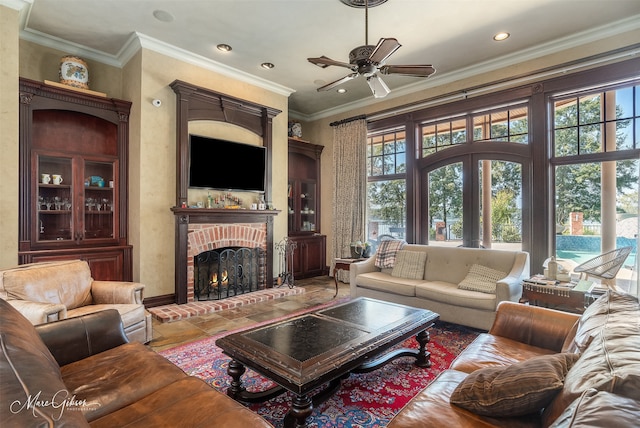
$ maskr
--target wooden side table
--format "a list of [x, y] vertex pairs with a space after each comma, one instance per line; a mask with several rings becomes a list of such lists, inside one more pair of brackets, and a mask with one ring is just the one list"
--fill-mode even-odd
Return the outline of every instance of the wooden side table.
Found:
[[593, 300], [590, 293], [586, 293], [581, 291], [575, 291], [568, 287], [560, 285], [560, 286], [536, 284], [525, 283], [523, 285], [523, 293], [520, 302], [530, 304], [536, 306], [540, 306], [579, 314], [583, 313], [585, 309]]
[[335, 292], [334, 299], [338, 293], [338, 286], [337, 271], [341, 269], [341, 270], [350, 271], [350, 265], [355, 262], [366, 260], [366, 258], [336, 258], [334, 261], [334, 265], [333, 274], [335, 285]]

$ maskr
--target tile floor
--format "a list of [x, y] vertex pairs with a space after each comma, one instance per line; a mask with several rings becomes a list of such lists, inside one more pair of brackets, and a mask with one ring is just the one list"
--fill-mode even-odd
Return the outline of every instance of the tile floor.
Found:
[[[305, 292], [301, 294], [288, 296], [266, 302], [261, 302], [178, 321], [162, 323], [153, 318], [153, 339], [148, 345], [151, 349], [158, 351], [227, 331], [286, 315], [292, 312], [312, 307], [332, 300], [335, 293], [335, 284], [333, 278], [323, 276], [314, 278], [300, 280], [296, 280], [296, 287], [304, 287]], [[336, 299], [349, 295], [349, 284], [339, 283], [339, 291]]]

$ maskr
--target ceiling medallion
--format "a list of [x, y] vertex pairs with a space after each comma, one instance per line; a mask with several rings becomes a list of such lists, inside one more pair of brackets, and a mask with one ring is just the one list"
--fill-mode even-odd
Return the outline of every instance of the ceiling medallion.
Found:
[[365, 8], [365, 3], [368, 2], [368, 3], [367, 7], [370, 8], [378, 6], [385, 3], [388, 0], [340, 0], [342, 3], [355, 8]]

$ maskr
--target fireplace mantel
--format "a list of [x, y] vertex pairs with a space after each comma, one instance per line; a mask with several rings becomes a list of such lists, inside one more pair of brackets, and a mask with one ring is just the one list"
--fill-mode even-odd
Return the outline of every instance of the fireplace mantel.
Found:
[[190, 223], [239, 223], [262, 222], [267, 222], [280, 212], [280, 210], [250, 210], [246, 209], [198, 208], [192, 208], [172, 207], [171, 210], [176, 216], [187, 216]]
[[281, 211], [275, 210], [216, 209], [171, 207], [176, 219], [176, 248], [175, 296], [177, 304], [186, 304], [188, 299], [187, 290], [188, 242], [189, 224], [233, 224], [262, 223], [266, 225], [266, 269], [267, 287], [272, 286], [273, 277], [273, 218]]

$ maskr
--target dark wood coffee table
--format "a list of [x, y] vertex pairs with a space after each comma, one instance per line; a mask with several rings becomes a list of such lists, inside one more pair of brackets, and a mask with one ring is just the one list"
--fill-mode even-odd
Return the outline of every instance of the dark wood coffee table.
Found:
[[[330, 396], [351, 373], [362, 373], [372, 371], [399, 357], [413, 356], [418, 367], [431, 367], [430, 353], [425, 350], [430, 338], [428, 330], [440, 316], [432, 311], [366, 298], [358, 298], [345, 303], [226, 336], [217, 340], [216, 343], [231, 359], [227, 373], [233, 378], [227, 394], [240, 402], [257, 402], [269, 399], [289, 390], [295, 394], [290, 410], [285, 418], [285, 426], [304, 427], [314, 407]], [[241, 378], [248, 366], [279, 385], [263, 392], [249, 392], [243, 387]], [[388, 349], [414, 335], [419, 345], [419, 349]], [[321, 392], [310, 398], [311, 391], [325, 384], [329, 385]]]

